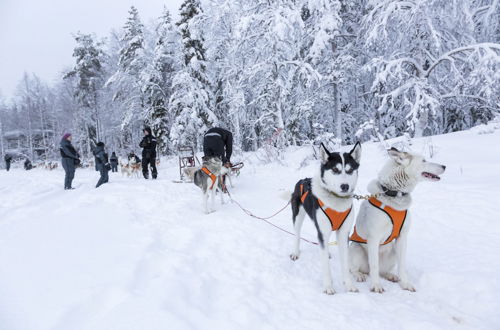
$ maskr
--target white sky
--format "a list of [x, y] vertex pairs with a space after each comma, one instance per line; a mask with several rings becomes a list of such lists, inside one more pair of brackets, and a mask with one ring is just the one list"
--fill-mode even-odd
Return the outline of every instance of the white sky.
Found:
[[72, 35], [79, 31], [86, 33], [95, 33], [99, 37], [107, 37], [112, 28], [120, 28], [124, 25], [130, 6], [137, 6], [142, 22], [147, 23], [160, 15], [164, 5], [168, 8], [174, 17], [178, 17], [178, 10], [183, 0], [146, 0], [140, 1], [116, 0], [0, 0], [0, 94], [5, 100], [13, 96], [15, 89], [24, 72], [34, 73], [51, 84], [58, 76], [63, 68], [73, 64], [72, 52], [75, 44]]

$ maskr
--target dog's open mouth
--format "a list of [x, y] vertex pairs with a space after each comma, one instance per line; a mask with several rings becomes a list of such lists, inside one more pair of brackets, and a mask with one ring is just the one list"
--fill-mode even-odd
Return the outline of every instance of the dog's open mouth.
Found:
[[441, 178], [437, 175], [433, 174], [429, 172], [422, 172], [422, 175], [423, 177], [432, 181], [439, 181], [440, 179]]

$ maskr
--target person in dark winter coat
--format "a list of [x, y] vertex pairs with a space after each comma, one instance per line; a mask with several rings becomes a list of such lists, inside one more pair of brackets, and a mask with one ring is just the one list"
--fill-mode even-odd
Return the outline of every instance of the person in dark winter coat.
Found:
[[69, 190], [74, 189], [72, 186], [72, 181], [74, 177], [76, 166], [80, 164], [80, 156], [71, 143], [72, 137], [70, 133], [65, 133], [60, 143], [60, 151], [62, 159], [61, 162], [65, 172], [65, 177], [64, 186], [65, 190]]
[[156, 153], [157, 139], [152, 134], [151, 127], [145, 127], [143, 131], [144, 132], [144, 136], [139, 146], [143, 148], [142, 155], [143, 159], [142, 160], [142, 169], [144, 178], [148, 180], [149, 174], [148, 164], [151, 168], [152, 178], [155, 179], [157, 178], [156, 159]]
[[204, 138], [204, 145], [203, 143], [204, 153], [205, 157], [211, 157], [215, 156], [220, 157], [224, 165], [230, 167], [230, 160], [232, 153], [233, 138], [231, 132], [222, 128], [215, 127], [210, 129], [205, 133]]
[[33, 167], [31, 161], [27, 158], [24, 163], [24, 169], [27, 170], [31, 170]]
[[112, 152], [110, 159], [111, 168], [112, 172], [118, 172], [118, 158], [115, 152]]
[[100, 174], [100, 178], [97, 184], [96, 183], [96, 188], [109, 181], [108, 171], [112, 168], [108, 160], [108, 154], [105, 152], [104, 147], [105, 146], [103, 142], [98, 142], [96, 146], [93, 151], [96, 161], [96, 166]]
[[13, 157], [9, 154], [6, 154], [4, 157], [4, 158], [6, 165], [6, 170], [9, 171], [10, 169], [12, 158]]

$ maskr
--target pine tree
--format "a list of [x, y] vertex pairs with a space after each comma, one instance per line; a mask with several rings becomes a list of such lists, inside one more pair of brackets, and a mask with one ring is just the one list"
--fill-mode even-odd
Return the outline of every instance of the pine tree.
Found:
[[119, 54], [117, 70], [108, 80], [105, 84], [114, 90], [113, 100], [119, 103], [122, 110], [120, 128], [121, 126], [121, 146], [125, 149], [133, 149], [140, 137], [141, 127], [143, 123], [144, 104], [143, 85], [146, 66], [146, 62], [144, 46], [144, 27], [140, 20], [138, 12], [136, 8], [132, 6], [129, 12], [129, 16], [124, 27], [123, 34], [120, 41], [122, 45]]
[[156, 45], [154, 51], [152, 63], [146, 76], [144, 89], [146, 109], [145, 120], [151, 127], [159, 142], [158, 147], [161, 152], [166, 153], [170, 152], [171, 146], [169, 140], [170, 127], [172, 126], [173, 117], [168, 110], [168, 103], [172, 93], [172, 84], [173, 76], [180, 66], [178, 50], [180, 49], [180, 42], [178, 33], [172, 21], [169, 11], [165, 8], [162, 16], [156, 30], [157, 36]]
[[173, 141], [174, 145], [190, 144], [197, 148], [201, 145], [202, 133], [218, 123], [218, 119], [211, 108], [213, 99], [210, 82], [206, 74], [206, 62], [203, 34], [203, 26], [200, 21], [202, 14], [202, 9], [199, 0], [185, 0], [181, 6], [180, 11], [180, 20], [177, 24], [181, 33], [183, 44], [184, 66], [176, 75], [173, 81], [173, 94], [168, 105], [175, 116], [175, 120], [170, 135]]
[[96, 43], [92, 35], [79, 33], [74, 37], [77, 44], [74, 50], [73, 55], [76, 61], [74, 68], [64, 76], [65, 80], [71, 77], [75, 77], [74, 95], [79, 105], [79, 116], [78, 125], [83, 133], [81, 137], [85, 137], [89, 144], [94, 145], [101, 140], [100, 109], [100, 92], [104, 82], [103, 69], [102, 63], [104, 55], [100, 43]]

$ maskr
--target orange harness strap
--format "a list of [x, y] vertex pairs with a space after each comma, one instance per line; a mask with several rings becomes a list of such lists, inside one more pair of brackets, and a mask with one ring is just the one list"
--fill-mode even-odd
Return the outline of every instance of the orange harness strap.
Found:
[[[389, 206], [385, 205], [380, 201], [373, 197], [369, 199], [370, 204], [385, 212], [389, 217], [393, 225], [392, 231], [388, 238], [380, 245], [385, 245], [391, 242], [399, 237], [407, 215], [407, 210], [397, 210]], [[356, 242], [361, 243], [367, 243], [367, 240], [361, 237], [357, 232], [354, 226], [354, 231], [349, 240]]]
[[[333, 209], [329, 208], [324, 209], [324, 203], [318, 198], [312, 195], [316, 199], [318, 203], [320, 208], [329, 220], [332, 226], [332, 231], [338, 230], [343, 224], [347, 218], [350, 213], [352, 208], [350, 208], [343, 212], [339, 212]], [[301, 193], [301, 200], [303, 204], [308, 195], [309, 191], [303, 192], [303, 186], [301, 183], [300, 187]]]
[[214, 186], [217, 178], [213, 173], [208, 170], [208, 168], [204, 167], [202, 167], [201, 170], [210, 177], [212, 181], [212, 185], [211, 185], [210, 189], [213, 189]]

